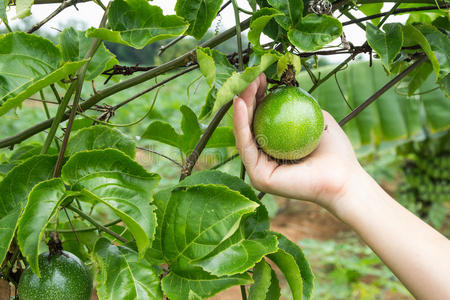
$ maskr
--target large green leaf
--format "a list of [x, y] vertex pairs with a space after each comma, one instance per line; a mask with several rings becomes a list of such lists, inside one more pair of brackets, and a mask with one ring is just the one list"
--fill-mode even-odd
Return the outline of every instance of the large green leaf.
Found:
[[210, 138], [207, 143], [206, 148], [213, 148], [230, 147], [235, 146], [235, 139], [232, 127], [217, 127]]
[[20, 216], [27, 202], [29, 193], [35, 185], [52, 177], [53, 170], [56, 162], [56, 156], [50, 155], [37, 155], [23, 162], [11, 170], [4, 179], [0, 183], [0, 261], [3, 261], [9, 248], [11, 242]]
[[148, 254], [151, 260], [152, 260], [157, 264], [162, 264], [164, 261], [164, 256], [162, 248], [162, 229], [168, 202], [169, 202], [171, 194], [172, 188], [161, 190], [153, 195], [153, 201], [156, 207], [157, 225], [155, 234], [155, 238], [152, 244], [152, 246], [149, 250]]
[[283, 16], [276, 16], [275, 18], [278, 24], [280, 24], [284, 29], [289, 30], [293, 26], [297, 25], [302, 17], [303, 9], [303, 0], [268, 0], [268, 2], [271, 6], [275, 8], [284, 14]]
[[278, 242], [276, 237], [272, 235], [268, 235], [266, 238], [260, 239], [243, 239], [237, 243], [233, 244], [226, 248], [214, 253], [203, 259], [194, 262], [194, 265], [202, 267], [206, 271], [216, 276], [231, 275], [242, 273], [254, 266], [258, 262], [266, 255], [276, 252], [278, 248], [277, 249]]
[[56, 82], [75, 72], [85, 61], [74, 62], [70, 62], [60, 65], [61, 61], [61, 54], [58, 48], [50, 41], [41, 37], [20, 32], [15, 32], [0, 36], [0, 116], [4, 114], [11, 109], [21, 105], [22, 101], [34, 94], [44, 87]]
[[236, 192], [226, 187], [213, 185], [197, 185], [173, 191], [167, 207], [163, 224], [163, 235], [162, 248], [167, 261], [174, 262], [181, 258], [192, 260], [204, 257], [211, 252], [223, 241], [229, 237], [238, 229], [241, 218], [245, 214], [251, 212], [259, 205]]
[[254, 284], [250, 286], [248, 297], [248, 300], [258, 300], [265, 299], [270, 287], [271, 283], [271, 276], [272, 270], [269, 264], [264, 260], [262, 260], [254, 267], [253, 272], [253, 276]]
[[40, 273], [38, 261], [40, 241], [42, 241], [45, 230], [51, 220], [57, 213], [59, 207], [66, 196], [66, 190], [63, 181], [59, 178], [41, 182], [34, 187], [30, 192], [28, 201], [24, 211], [19, 221], [17, 233], [17, 240], [22, 253], [26, 258], [33, 272], [40, 277]]
[[33, 5], [34, 1], [32, 0], [16, 0], [16, 14], [15, 18], [19, 18], [22, 19], [26, 17], [31, 15], [31, 6]]
[[402, 47], [403, 43], [403, 38], [402, 25], [398, 23], [391, 23], [383, 25], [384, 32], [377, 27], [371, 23], [368, 23], [366, 29], [366, 36], [368, 44], [373, 48], [380, 57], [382, 62], [387, 70], [389, 70], [391, 64], [400, 51]]
[[99, 271], [96, 279], [98, 284], [97, 287], [98, 296], [100, 300], [131, 300], [135, 299], [144, 300], [159, 300], [163, 298], [162, 292], [160, 287], [159, 272], [150, 262], [145, 259], [139, 259], [138, 253], [131, 249], [123, 246], [114, 246], [107, 238], [100, 238], [96, 243], [94, 249], [94, 257], [98, 267]]
[[[199, 268], [195, 268], [183, 266], [183, 267], [176, 266], [172, 268], [170, 272], [162, 281], [162, 289], [169, 299], [174, 300], [186, 300], [190, 295], [189, 299], [206, 299], [211, 297], [221, 291], [235, 285], [243, 285], [252, 283], [252, 279], [246, 273], [230, 276], [218, 277], [211, 275]], [[193, 293], [197, 296], [196, 298], [192, 297]]]
[[293, 300], [301, 300], [303, 291], [303, 283], [301, 275], [300, 270], [293, 256], [280, 248], [276, 253], [268, 255], [268, 256], [278, 267], [281, 271], [285, 277], [289, 285], [292, 294]]
[[[62, 57], [64, 61], [79, 61], [84, 59], [92, 43], [93, 38], [86, 38], [86, 31], [76, 31], [73, 27], [69, 27], [59, 34], [60, 48], [62, 52]], [[110, 68], [114, 65], [119, 63], [113, 54], [101, 43], [94, 55], [90, 60], [87, 69], [84, 80], [92, 80], [99, 75], [105, 70]]]
[[266, 296], [266, 300], [279, 300], [281, 295], [281, 291], [279, 281], [277, 277], [277, 275], [273, 269], [271, 271], [271, 281], [268, 292], [267, 292]]
[[6, 13], [6, 9], [8, 5], [9, 1], [10, 0], [0, 0], [0, 20], [6, 24], [8, 24], [8, 19]]
[[[4, 162], [0, 164], [0, 175], [5, 176], [10, 170], [21, 162], [35, 155], [41, 154], [42, 145], [38, 143], [31, 143], [29, 144], [22, 144], [16, 147], [15, 148], [7, 159], [3, 159]], [[51, 154], [55, 153], [54, 148], [50, 148], [47, 154]]]
[[262, 55], [260, 64], [251, 67], [247, 67], [243, 72], [234, 72], [223, 84], [217, 92], [217, 95], [212, 111], [213, 112], [217, 111], [220, 107], [229, 101], [233, 99], [234, 96], [239, 94], [266, 69], [271, 65], [278, 59], [278, 55], [274, 53], [266, 53]]
[[132, 139], [116, 129], [107, 126], [97, 125], [78, 130], [70, 139], [65, 153], [69, 156], [81, 151], [97, 149], [115, 148], [123, 152], [132, 158], [134, 158], [136, 153], [136, 146]]
[[342, 33], [342, 24], [336, 19], [327, 15], [308, 14], [293, 28], [288, 31], [288, 37], [290, 42], [299, 49], [306, 51], [313, 51], [321, 49], [324, 46], [339, 37]]
[[147, 45], [156, 41], [165, 39], [183, 34], [189, 26], [182, 18], [172, 15], [168, 16], [164, 16], [161, 8], [157, 6], [152, 6], [145, 0], [114, 0], [111, 5], [108, 15], [108, 23], [111, 29], [102, 28], [98, 29], [94, 28], [90, 28], [86, 34], [89, 37], [95, 37], [107, 41], [122, 44], [136, 48], [141, 49]]
[[307, 300], [311, 299], [314, 286], [314, 275], [308, 262], [303, 252], [300, 247], [291, 241], [281, 234], [273, 232], [277, 236], [279, 243], [279, 248], [284, 250], [285, 252], [290, 254], [294, 259], [296, 263], [300, 270], [301, 275], [303, 284], [303, 299]]
[[189, 28], [185, 33], [192, 36], [199, 40], [205, 35], [211, 25], [219, 10], [222, 2], [222, 0], [177, 0], [175, 10], [178, 16], [182, 17], [189, 22]]
[[156, 224], [156, 217], [154, 211], [154, 206], [150, 204], [153, 190], [160, 180], [160, 175], [149, 173], [140, 165], [120, 151], [113, 149], [105, 150], [95, 150], [80, 152], [73, 155], [63, 167], [61, 176], [66, 183], [71, 185], [72, 190], [82, 192], [81, 200], [94, 201], [103, 203], [112, 209], [117, 216], [121, 218], [135, 238], [141, 257], [145, 252], [150, 246], [154, 236]]
[[[274, 17], [282, 15], [280, 11], [272, 8], [262, 8], [253, 14], [250, 25], [250, 30], [248, 34], [248, 40], [252, 43], [254, 47], [260, 47], [260, 38], [261, 34], [266, 26]], [[283, 18], [287, 18], [284, 15]]]
[[408, 95], [408, 96], [412, 96], [416, 90], [420, 88], [422, 85], [427, 79], [432, 72], [433, 70], [431, 63], [427, 62], [425, 62], [418, 67], [406, 76], [399, 85], [399, 88], [406, 87]]

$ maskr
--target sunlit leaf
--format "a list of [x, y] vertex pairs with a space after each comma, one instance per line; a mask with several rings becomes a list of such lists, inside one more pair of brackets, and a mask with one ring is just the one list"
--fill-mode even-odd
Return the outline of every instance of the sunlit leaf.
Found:
[[253, 272], [253, 276], [254, 284], [250, 286], [248, 297], [248, 300], [258, 300], [265, 299], [270, 287], [271, 283], [271, 276], [272, 270], [269, 264], [264, 260], [262, 260], [254, 267]]
[[232, 127], [220, 127], [216, 128], [211, 137], [208, 141], [206, 148], [213, 148], [230, 147], [235, 146], [235, 139]]
[[[62, 53], [62, 57], [64, 61], [79, 61], [84, 59], [92, 43], [93, 38], [86, 38], [86, 31], [76, 31], [72, 26], [62, 31], [58, 36]], [[105, 70], [110, 68], [114, 65], [119, 63], [113, 54], [101, 43], [94, 55], [90, 60], [87, 69], [84, 80], [92, 80], [99, 75]]]
[[[382, 8], [383, 8], [384, 3], [367, 3], [359, 6], [359, 10], [365, 14], [367, 16], [375, 15], [376, 14], [380, 13]], [[374, 25], [378, 25], [380, 21], [380, 18], [374, 18], [376, 19], [372, 19], [371, 21]]]
[[190, 154], [194, 148], [200, 138], [201, 132], [200, 126], [196, 114], [187, 106], [183, 105], [179, 108], [182, 114], [181, 127], [183, 134], [181, 138], [181, 148], [185, 153]]
[[276, 253], [268, 255], [268, 256], [278, 267], [280, 269], [289, 285], [292, 294], [293, 300], [301, 300], [303, 292], [303, 283], [299, 267], [296, 262], [293, 256], [280, 248]]
[[439, 69], [439, 73], [437, 77], [438, 80], [442, 79], [450, 73], [450, 52], [449, 54], [450, 42], [449, 37], [444, 34], [433, 26], [426, 24], [424, 25], [418, 25], [418, 28], [428, 41], [432, 51], [433, 51], [437, 61], [440, 67]]
[[93, 150], [75, 153], [62, 168], [61, 176], [66, 183], [71, 185], [71, 190], [78, 191], [83, 195], [79, 200], [100, 202], [112, 209], [117, 216], [121, 218], [135, 238], [141, 257], [145, 252], [150, 246], [153, 239], [156, 226], [156, 217], [154, 211], [154, 206], [150, 204], [153, 190], [160, 180], [160, 175], [149, 173], [141, 166], [125, 154], [115, 149], [107, 149], [105, 150]]
[[253, 14], [250, 25], [250, 30], [248, 34], [248, 40], [252, 43], [254, 47], [260, 47], [260, 38], [261, 34], [266, 26], [274, 17], [282, 15], [278, 10], [271, 8], [262, 8]]
[[19, 221], [17, 233], [17, 239], [22, 253], [26, 258], [33, 272], [40, 277], [39, 264], [38, 265], [39, 246], [44, 234], [46, 228], [51, 220], [56, 214], [60, 205], [66, 197], [66, 190], [64, 184], [61, 179], [56, 178], [46, 181], [44, 181], [36, 185], [29, 194], [29, 199], [22, 215]]
[[199, 40], [204, 36], [210, 27], [220, 8], [222, 0], [177, 0], [175, 7], [176, 14], [189, 22], [189, 28], [185, 33], [192, 36]]
[[136, 153], [136, 146], [132, 139], [116, 129], [107, 126], [97, 125], [81, 129], [74, 134], [70, 139], [65, 153], [69, 156], [81, 151], [99, 149], [114, 148], [123, 152], [132, 158], [134, 158]]
[[301, 62], [300, 57], [289, 52], [287, 52], [287, 53], [280, 57], [280, 58], [277, 65], [277, 76], [279, 79], [286, 70], [287, 70], [289, 65], [292, 65], [296, 74], [298, 74], [301, 70]]
[[26, 160], [10, 171], [0, 184], [0, 262], [4, 259], [15, 232], [19, 217], [26, 205], [29, 193], [35, 185], [52, 177], [53, 170], [56, 162], [56, 156], [50, 155], [38, 155]]
[[276, 16], [275, 18], [278, 24], [280, 24], [284, 29], [289, 30], [291, 26], [296, 26], [299, 22], [302, 17], [303, 9], [303, 0], [268, 0], [268, 2], [271, 6], [275, 8], [284, 14], [284, 16]]
[[44, 87], [56, 82], [75, 72], [85, 62], [67, 62], [61, 66], [61, 54], [58, 48], [50, 41], [36, 35], [32, 35], [21, 32], [15, 32], [0, 36], [0, 55], [2, 58], [0, 61], [0, 116], [4, 114], [11, 109], [21, 105], [22, 101], [36, 93]]
[[146, 139], [155, 140], [181, 149], [181, 135], [177, 133], [173, 127], [169, 124], [165, 122], [159, 121], [155, 121], [149, 125], [143, 134], [142, 138]]
[[310, 14], [301, 19], [300, 21], [296, 26], [288, 31], [288, 37], [290, 42], [299, 49], [306, 51], [313, 51], [321, 49], [324, 46], [339, 37], [342, 33], [342, 24], [336, 19], [327, 15], [322, 15]]
[[189, 25], [181, 18], [173, 15], [168, 16], [164, 16], [161, 8], [157, 6], [152, 6], [145, 0], [114, 0], [111, 5], [108, 15], [108, 23], [111, 29], [102, 28], [98, 29], [94, 28], [90, 28], [86, 33], [88, 37], [95, 37], [107, 41], [122, 44], [136, 48], [141, 49], [147, 45], [156, 41], [165, 39], [183, 34]]
[[402, 25], [398, 23], [393, 23], [385, 24], [383, 27], [384, 32], [371, 23], [368, 23], [366, 29], [366, 36], [368, 44], [373, 48], [380, 57], [386, 69], [389, 70], [390, 66], [394, 59], [400, 51], [403, 44], [403, 40]]
[[16, 14], [15, 18], [19, 18], [22, 19], [26, 17], [31, 15], [31, 6], [33, 5], [34, 1], [32, 0], [16, 0]]
[[96, 243], [94, 249], [94, 257], [98, 267], [99, 271], [96, 278], [97, 282], [97, 292], [100, 300], [111, 300], [116, 299], [131, 300], [135, 299], [150, 300], [163, 299], [159, 278], [160, 272], [150, 262], [145, 259], [139, 259], [138, 253], [128, 247], [122, 246], [114, 246], [107, 238], [100, 238]]

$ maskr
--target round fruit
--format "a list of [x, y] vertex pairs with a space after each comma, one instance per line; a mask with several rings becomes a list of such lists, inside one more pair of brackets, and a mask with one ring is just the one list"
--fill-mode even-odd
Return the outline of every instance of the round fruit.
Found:
[[62, 251], [62, 253], [50, 256], [48, 251], [38, 256], [41, 278], [34, 274], [29, 267], [23, 272], [20, 279], [18, 289], [20, 300], [42, 300], [46, 299], [83, 300], [90, 300], [92, 291], [92, 280], [90, 274], [80, 259], [76, 256], [69, 252]]
[[322, 112], [320, 107], [316, 100], [309, 94], [305, 91], [296, 87], [287, 87], [278, 89], [265, 97], [261, 104], [257, 108], [254, 117], [253, 128], [256, 140], [259, 145], [265, 153], [274, 158], [282, 160], [296, 160], [306, 156], [312, 152], [318, 145], [324, 128], [324, 121]]

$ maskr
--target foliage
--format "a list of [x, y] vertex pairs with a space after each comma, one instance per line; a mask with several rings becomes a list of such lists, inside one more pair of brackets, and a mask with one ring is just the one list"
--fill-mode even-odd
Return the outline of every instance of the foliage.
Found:
[[[261, 72], [265, 72], [271, 88], [280, 85], [298, 85], [314, 94], [323, 108], [340, 120], [353, 110], [371, 96], [379, 99], [349, 122], [344, 128], [361, 155], [377, 149], [396, 146], [429, 130], [434, 133], [447, 130], [450, 125], [448, 101], [450, 68], [448, 54], [448, 12], [435, 9], [433, 13], [417, 11], [422, 4], [400, 5], [402, 9], [414, 8], [406, 24], [384, 23], [394, 11], [386, 11], [386, 18], [366, 22], [367, 44], [352, 46], [342, 34], [347, 23], [339, 21], [338, 10], [347, 15], [359, 10], [370, 16], [382, 10], [382, 3], [367, 4], [345, 1], [320, 5], [299, 0], [250, 0], [251, 17], [230, 30], [212, 36], [208, 31], [221, 8], [222, 1], [202, 0], [192, 1], [178, 0], [174, 6], [176, 15], [165, 15], [161, 8], [145, 0], [113, 0], [107, 5], [100, 27], [81, 31], [68, 26], [56, 37], [47, 38], [31, 33], [9, 28], [6, 10], [10, 3], [0, 0], [0, 19], [10, 33], [0, 35], [0, 82], [1, 148], [16, 146], [14, 150], [0, 153], [0, 254], [2, 277], [16, 285], [25, 264], [35, 273], [40, 275], [39, 254], [44, 252], [51, 233], [57, 231], [63, 248], [75, 253], [89, 265], [95, 265], [98, 299], [160, 299], [165, 295], [171, 299], [205, 299], [234, 285], [242, 285], [250, 299], [280, 299], [280, 277], [271, 267], [276, 264], [288, 284], [294, 299], [313, 298], [314, 276], [306, 257], [314, 257], [280, 234], [270, 231], [269, 198], [261, 200], [245, 181], [230, 174], [239, 167], [239, 159], [213, 167], [229, 171], [199, 170], [213, 165], [198, 160], [210, 153], [226, 157], [235, 153], [233, 132], [227, 111], [234, 96], [242, 92]], [[352, 59], [359, 53], [373, 51], [382, 62], [352, 64], [343, 72], [345, 64], [317, 68], [318, 56], [348, 53]], [[152, 53], [144, 63], [158, 66], [119, 66], [118, 53], [153, 52], [161, 46], [169, 52], [161, 59]], [[18, 19], [30, 15], [32, 5], [40, 5], [41, 1], [17, 0], [15, 4]], [[249, 28], [249, 34], [238, 38], [250, 42], [248, 49], [235, 49], [227, 40]], [[137, 163], [144, 150], [167, 160], [166, 164]], [[370, 272], [352, 270], [335, 276], [353, 283]], [[29, 105], [31, 98], [45, 103], [43, 112]], [[184, 39], [171, 47], [162, 41], [171, 38]], [[390, 88], [400, 81], [399, 85], [383, 94], [380, 89], [387, 81]], [[340, 36], [343, 43], [328, 49]], [[177, 78], [187, 72], [198, 76]], [[263, 34], [271, 40], [261, 44]], [[155, 78], [155, 85], [149, 88], [148, 82]], [[159, 96], [159, 85], [166, 85]], [[132, 102], [139, 97], [148, 101]], [[138, 115], [145, 117], [130, 123]], [[141, 146], [157, 147], [158, 151]], [[336, 84], [328, 79], [334, 75]], [[120, 75], [132, 75], [121, 80]], [[353, 268], [350, 260], [345, 266]]]

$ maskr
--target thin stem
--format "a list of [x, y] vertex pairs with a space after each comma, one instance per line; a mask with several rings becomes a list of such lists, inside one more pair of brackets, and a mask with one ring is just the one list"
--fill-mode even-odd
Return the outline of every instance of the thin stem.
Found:
[[190, 156], [187, 158], [180, 176], [180, 181], [190, 175], [201, 153], [205, 147], [209, 139], [221, 121], [232, 104], [232, 101], [229, 101], [221, 107], [211, 121], [198, 142]]
[[377, 26], [378, 28], [382, 28], [381, 27], [393, 13], [398, 7], [402, 2], [402, 0], [397, 0], [397, 2], [395, 4], [386, 14]]
[[[348, 18], [353, 21], [358, 19], [354, 16], [348, 11], [344, 11], [344, 12], [341, 13], [346, 16]], [[366, 30], [366, 26], [363, 24], [359, 22], [356, 22], [356, 25], [361, 28], [365, 33]]]
[[63, 209], [70, 225], [71, 227], [72, 232], [73, 232], [76, 239], [79, 245], [80, 243], [80, 241], [73, 225], [66, 208], [64, 207]]
[[236, 0], [232, 0], [234, 11], [236, 27], [236, 34], [238, 53], [239, 67], [239, 71], [242, 71], [243, 69], [243, 61], [242, 46], [241, 31], [239, 15], [239, 8], [237, 3]]
[[[50, 119], [51, 118], [47, 104], [47, 99], [46, 101], [45, 96], [42, 89], [39, 91], [42, 102], [47, 118], [48, 119]], [[54, 141], [57, 149], [60, 150], [60, 147], [57, 139], [55, 137]]]
[[[89, 232], [98, 230], [98, 228], [96, 227], [90, 227], [86, 228], [82, 228], [66, 229], [59, 229], [57, 230], [59, 233], [63, 233], [82, 232]], [[103, 225], [101, 226], [108, 227], [118, 224], [123, 220], [119, 219], [117, 219], [115, 220], [110, 222]], [[46, 232], [52, 232], [55, 230], [53, 229], [46, 229]]]
[[210, 170], [214, 170], [219, 168], [229, 162], [233, 160], [238, 157], [239, 157], [239, 153], [237, 153], [229, 157], [223, 161], [210, 168]]
[[166, 50], [180, 41], [187, 36], [181, 35], [175, 38], [165, 45], [162, 45], [159, 49], [158, 56], [161, 56]]
[[[423, 11], [435, 10], [439, 10], [439, 7], [435, 6], [428, 6], [424, 7], [404, 8], [399, 9], [395, 9], [391, 14], [393, 15], [410, 12]], [[356, 23], [360, 23], [365, 21], [382, 17], [389, 13], [390, 12], [382, 12], [384, 13], [380, 13], [372, 15], [357, 19], [348, 21], [342, 23], [343, 26], [347, 26]]]
[[240, 7], [238, 7], [238, 10], [244, 13], [249, 15], [253, 15], [253, 12], [247, 10]]
[[61, 5], [54, 11], [43, 20], [34, 25], [31, 29], [29, 29], [27, 33], [31, 34], [32, 33], [36, 31], [65, 9], [66, 8], [71, 6], [77, 3], [79, 1], [77, 0], [69, 0], [61, 3]]
[[136, 148], [141, 150], [149, 152], [160, 156], [170, 161], [176, 165], [181, 168], [184, 166], [175, 160], [165, 155], [153, 150], [142, 147], [137, 146]]
[[8, 23], [4, 22], [3, 23], [7, 29], [9, 33], [10, 32], [13, 32], [12, 28], [10, 27]]
[[73, 82], [69, 87], [61, 103], [58, 108], [58, 109], [54, 118], [48, 120], [53, 120], [51, 124], [51, 127], [44, 143], [43, 147], [41, 151], [41, 154], [47, 153], [52, 141], [56, 134], [56, 132], [61, 121], [62, 121], [65, 110], [71, 98], [76, 86], [76, 82]]
[[241, 285], [240, 288], [242, 300], [247, 300], [247, 297], [246, 290], [244, 285]]
[[302, 61], [302, 65], [306, 70], [311, 79], [311, 81], [314, 83], [312, 84], [316, 84], [316, 83], [318, 80], [309, 67], [306, 62]]
[[94, 219], [90, 216], [79, 209], [71, 205], [67, 205], [66, 208], [76, 213], [81, 217], [92, 224], [93, 225], [100, 231], [102, 231], [110, 235], [124, 243], [128, 243], [128, 240], [123, 237], [115, 232], [106, 227], [99, 223]]
[[[195, 58], [195, 48], [189, 52], [153, 69], [126, 80], [120, 82], [114, 85], [99, 91], [88, 99], [80, 104], [80, 108], [84, 111], [95, 105], [102, 100], [123, 90], [151, 79], [159, 75], [179, 67], [184, 66]], [[2, 148], [17, 144], [30, 137], [50, 127], [54, 119], [50, 119], [39, 123], [17, 134], [4, 139], [0, 141], [0, 148]], [[236, 33], [236, 26], [221, 33], [198, 46], [207, 47], [213, 48], [234, 36]], [[241, 29], [242, 30], [248, 29], [250, 22], [250, 18], [249, 18], [240, 23]], [[70, 114], [66, 113], [63, 116], [62, 121], [67, 120]]]
[[381, 88], [356, 108], [339, 122], [339, 126], [343, 126], [349, 121], [355, 117], [368, 106], [378, 98], [385, 92], [393, 86], [407, 75], [417, 67], [421, 65], [427, 58], [426, 56], [423, 56], [415, 62], [387, 83]]
[[260, 192], [257, 196], [258, 199], [260, 200], [264, 197], [266, 193], [264, 192]]
[[51, 84], [50, 86], [53, 92], [58, 103], [61, 103], [61, 99], [57, 90], [54, 84]]
[[245, 176], [246, 172], [245, 166], [243, 162], [241, 162], [240, 175], [241, 180], [245, 180]]

